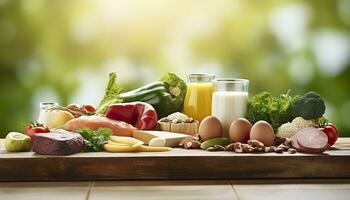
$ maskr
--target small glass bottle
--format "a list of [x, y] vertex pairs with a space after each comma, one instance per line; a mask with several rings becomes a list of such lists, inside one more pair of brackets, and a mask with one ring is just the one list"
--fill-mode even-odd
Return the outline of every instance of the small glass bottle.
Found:
[[211, 115], [212, 98], [213, 86], [212, 81], [215, 77], [215, 75], [209, 74], [189, 74], [187, 78], [188, 83], [187, 86], [187, 91], [184, 103], [184, 113], [188, 116], [200, 122], [206, 117]]
[[48, 102], [44, 102], [40, 103], [40, 112], [38, 120], [37, 119], [38, 123], [44, 124], [50, 128], [51, 123], [52, 119], [52, 114], [53, 114], [51, 110], [50, 110], [51, 108], [59, 106], [59, 104], [58, 103]]

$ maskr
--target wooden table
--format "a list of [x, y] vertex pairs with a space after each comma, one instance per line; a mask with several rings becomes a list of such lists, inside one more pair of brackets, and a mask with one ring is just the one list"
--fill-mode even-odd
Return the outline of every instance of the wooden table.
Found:
[[[5, 181], [27, 181], [25, 182], [0, 182], [0, 199], [12, 200], [45, 200], [50, 199], [65, 200], [69, 199], [76, 200], [143, 199], [147, 200], [168, 199], [189, 199], [193, 200], [218, 199], [242, 200], [247, 199], [276, 199], [280, 200], [297, 199], [342, 199], [346, 200], [350, 198], [349, 158], [350, 154], [350, 138], [341, 138], [335, 146], [339, 150], [330, 150], [321, 155], [289, 154], [237, 154], [226, 152], [189, 151], [177, 149], [171, 152], [159, 153], [124, 153], [120, 154], [102, 153], [85, 153], [62, 157], [42, 156], [31, 153], [9, 153], [1, 149], [0, 154], [0, 180]], [[55, 180], [89, 180], [90, 181], [76, 182], [51, 182]], [[103, 179], [104, 180], [137, 179], [137, 177], [144, 180], [112, 181], [95, 181]], [[168, 180], [181, 178], [186, 179], [224, 179], [222, 180]], [[31, 180], [50, 180], [50, 182], [26, 182]], [[278, 179], [267, 179], [275, 176]], [[322, 177], [322, 179], [316, 179], [312, 177]], [[166, 180], [147, 180], [156, 179], [168, 179]]]
[[0, 181], [39, 181], [106, 180], [171, 180], [222, 179], [226, 180], [233, 179], [304, 178], [350, 178], [350, 138], [340, 138], [335, 146], [335, 149], [329, 150], [322, 154], [301, 154], [303, 153], [291, 154], [286, 153], [280, 154], [275, 153], [245, 154], [240, 154], [229, 152], [211, 152], [200, 150], [196, 150], [174, 149], [168, 152], [112, 153], [103, 152], [95, 153], [81, 153], [68, 156], [52, 156], [38, 155], [32, 152], [10, 153], [4, 150], [0, 150]]
[[2, 141], [0, 141], [2, 148], [0, 151], [0, 181], [35, 181], [110, 180], [147, 180], [158, 179], [169, 180], [188, 179], [192, 180], [199, 179], [250, 179], [283, 178], [350, 178], [350, 138], [340, 138], [334, 148], [321, 154], [301, 154], [303, 153], [291, 154], [286, 153], [280, 154], [275, 153], [245, 154], [240, 154], [229, 152], [210, 152], [202, 150], [188, 150], [176, 148], [169, 152], [109, 153], [105, 152], [91, 153], [81, 153], [68, 156], [51, 156], [39, 155], [32, 152], [10, 153], [3, 149]]

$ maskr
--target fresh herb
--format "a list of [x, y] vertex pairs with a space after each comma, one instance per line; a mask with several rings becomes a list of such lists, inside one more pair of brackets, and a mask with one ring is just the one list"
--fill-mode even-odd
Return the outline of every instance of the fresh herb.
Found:
[[86, 152], [98, 152], [103, 151], [103, 143], [104, 145], [112, 134], [112, 130], [108, 128], [100, 128], [95, 131], [89, 128], [83, 128], [76, 131], [83, 137], [85, 141], [85, 145], [84, 148]]

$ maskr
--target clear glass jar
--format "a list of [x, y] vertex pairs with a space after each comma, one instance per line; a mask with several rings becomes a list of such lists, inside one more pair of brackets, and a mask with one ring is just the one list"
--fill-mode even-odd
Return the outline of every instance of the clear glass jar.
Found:
[[214, 88], [212, 104], [212, 115], [220, 119], [224, 127], [224, 137], [229, 138], [229, 128], [232, 122], [236, 119], [245, 116], [248, 100], [249, 80], [245, 79], [225, 78], [222, 78], [213, 80]]
[[209, 74], [189, 74], [187, 78], [188, 80], [187, 87], [187, 91], [184, 103], [184, 113], [188, 116], [200, 122], [207, 116], [211, 115], [212, 98], [213, 86], [212, 81], [215, 77], [215, 75]]
[[53, 107], [56, 107], [60, 105], [58, 103], [50, 102], [41, 102], [40, 105], [40, 111], [45, 111]]
[[41, 103], [40, 104], [40, 111], [39, 116], [37, 121], [40, 123], [45, 125], [51, 128], [51, 122], [53, 117], [52, 116], [53, 114], [57, 112], [56, 110], [55, 112], [48, 110], [51, 108], [56, 107], [60, 104], [56, 103], [50, 102], [43, 102]]

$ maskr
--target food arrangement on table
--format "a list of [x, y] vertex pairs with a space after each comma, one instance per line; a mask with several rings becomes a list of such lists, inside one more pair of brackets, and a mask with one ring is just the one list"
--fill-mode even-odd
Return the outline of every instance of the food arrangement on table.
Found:
[[249, 86], [249, 81], [245, 79], [223, 78], [215, 79], [215, 75], [207, 74], [189, 74], [186, 82], [173, 73], [168, 73], [161, 77], [158, 81], [124, 93], [117, 83], [117, 76], [115, 72], [109, 75], [109, 81], [103, 98], [98, 106], [71, 104], [64, 106], [54, 103], [41, 103], [37, 122], [28, 124], [23, 132], [9, 132], [5, 139], [5, 149], [10, 152], [34, 151], [36, 154], [61, 156], [84, 152], [108, 152], [112, 153], [135, 152], [161, 152], [170, 151], [174, 148], [181, 148], [189, 150], [198, 149], [205, 151], [226, 151], [234, 154], [277, 153], [286, 153], [293, 154], [297, 152], [309, 154], [316, 154], [332, 148], [336, 141], [339, 134], [336, 126], [328, 121], [324, 116], [326, 108], [324, 101], [318, 93], [311, 91], [305, 94], [292, 96], [290, 91], [275, 97], [267, 91], [263, 91], [249, 98], [248, 94]]

